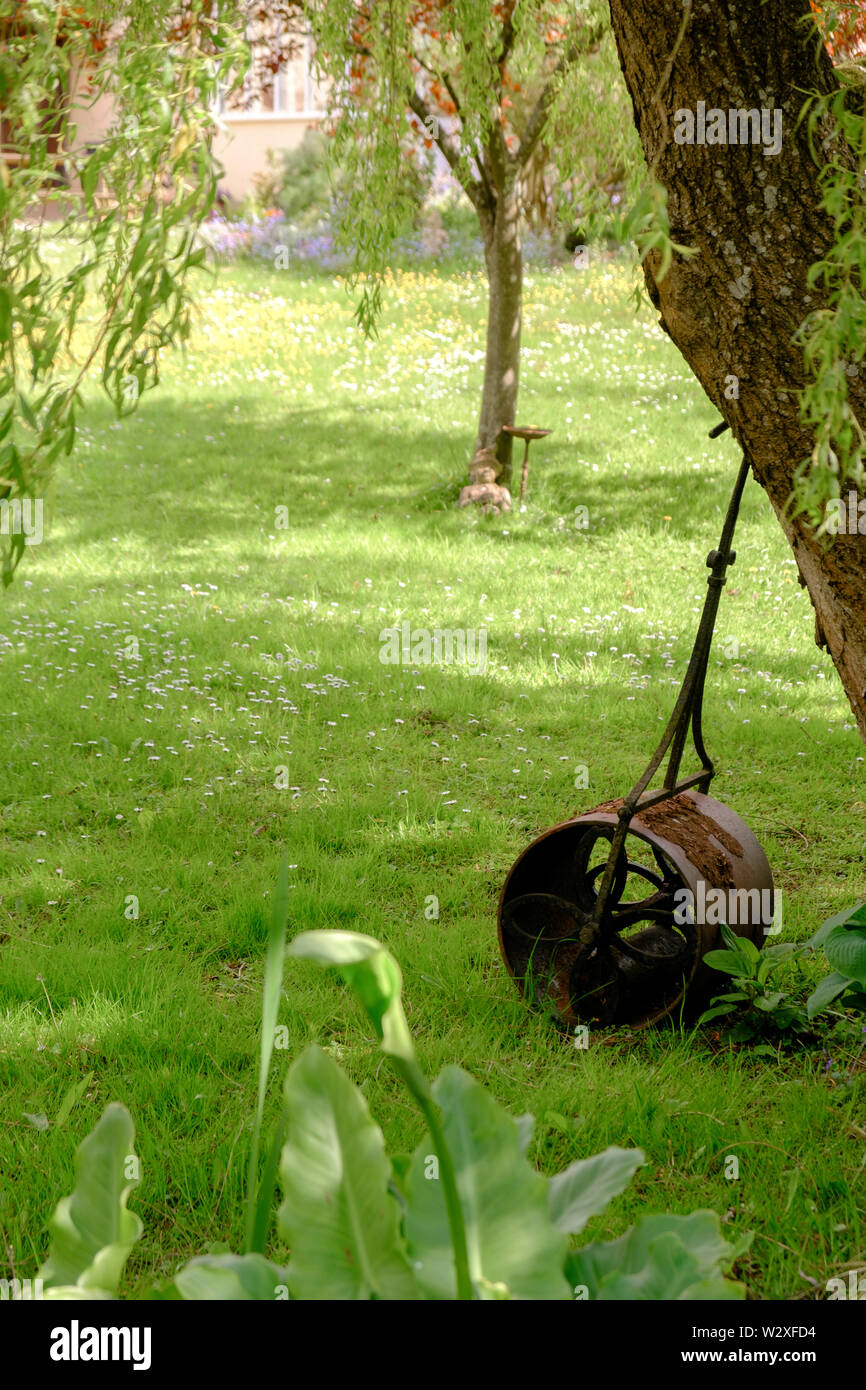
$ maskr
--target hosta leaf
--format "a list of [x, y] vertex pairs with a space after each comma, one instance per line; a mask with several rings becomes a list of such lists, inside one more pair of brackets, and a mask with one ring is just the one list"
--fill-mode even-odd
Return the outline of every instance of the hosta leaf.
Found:
[[857, 925], [863, 925], [861, 914], [866, 910], [866, 901], [847, 908], [826, 920], [817, 931], [804, 945], [811, 947], [816, 947], [824, 944], [825, 940], [835, 928], [852, 920]]
[[399, 1230], [399, 1207], [387, 1187], [392, 1171], [385, 1154], [383, 1134], [371, 1117], [365, 1100], [336, 1064], [316, 1045], [305, 1051], [290, 1069], [284, 1085], [289, 1137], [283, 1148], [280, 1170], [285, 1199], [279, 1210], [279, 1231], [293, 1252], [288, 1277], [293, 1296], [303, 1299], [414, 1299], [420, 1296], [407, 1260]]
[[175, 1283], [185, 1301], [229, 1300], [234, 1301], [274, 1301], [287, 1286], [286, 1271], [273, 1264], [258, 1252], [239, 1255], [229, 1253], [218, 1255], [209, 1255], [193, 1258], [175, 1277]]
[[108, 1106], [95, 1127], [78, 1148], [75, 1162], [76, 1182], [72, 1194], [60, 1201], [49, 1224], [52, 1236], [48, 1260], [39, 1271], [46, 1287], [68, 1285], [115, 1294], [125, 1262], [142, 1229], [140, 1218], [126, 1208], [127, 1197], [137, 1182], [126, 1175], [133, 1156], [134, 1126], [128, 1111], [122, 1104], [113, 1103]]
[[824, 948], [827, 959], [832, 969], [846, 975], [861, 985], [866, 985], [866, 930], [840, 925], [833, 929], [824, 941]]
[[573, 1287], [586, 1287], [589, 1299], [630, 1301], [647, 1300], [740, 1299], [745, 1297], [744, 1286], [724, 1278], [724, 1271], [749, 1244], [751, 1237], [745, 1237], [736, 1245], [729, 1244], [721, 1234], [718, 1214], [710, 1211], [697, 1211], [688, 1215], [662, 1214], [644, 1216], [619, 1239], [611, 1242], [594, 1242], [569, 1255], [567, 1265], [568, 1278]]
[[[447, 1067], [434, 1084], [433, 1093], [440, 1108], [445, 1138], [453, 1161], [466, 1234], [470, 1276], [479, 1296], [537, 1299], [568, 1299], [568, 1288], [562, 1272], [567, 1240], [554, 1226], [548, 1209], [547, 1180], [536, 1173], [524, 1155], [525, 1130], [471, 1076], [454, 1066]], [[427, 1134], [414, 1154], [409, 1177], [406, 1234], [416, 1279], [430, 1298], [456, 1298], [456, 1279], [442, 1180], [437, 1174], [435, 1150]]]
[[838, 971], [834, 971], [822, 979], [807, 1001], [807, 1014], [810, 1020], [819, 1013], [852, 983], [851, 978]]
[[548, 1204], [551, 1218], [558, 1229], [567, 1234], [578, 1234], [593, 1216], [603, 1211], [611, 1199], [625, 1190], [637, 1170], [645, 1161], [643, 1152], [636, 1149], [628, 1150], [613, 1146], [589, 1158], [577, 1161], [550, 1180], [548, 1191]]

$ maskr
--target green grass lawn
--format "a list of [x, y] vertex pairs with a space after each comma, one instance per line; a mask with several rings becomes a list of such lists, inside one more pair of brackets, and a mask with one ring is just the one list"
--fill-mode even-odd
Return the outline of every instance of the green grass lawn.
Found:
[[[581, 1051], [520, 1001], [498, 955], [494, 908], [508, 866], [540, 829], [628, 790], [646, 763], [675, 700], [705, 593], [705, 555], [716, 543], [738, 459], [729, 437], [707, 440], [717, 416], [650, 314], [635, 317], [623, 268], [528, 274], [520, 420], [554, 430], [533, 446], [526, 510], [492, 518], [454, 507], [474, 438], [484, 344], [484, 284], [478, 273], [396, 275], [378, 343], [367, 346], [351, 324], [351, 300], [342, 281], [243, 267], [204, 277], [194, 339], [134, 415], [117, 422], [94, 381], [79, 447], [58, 478], [50, 526], [1, 602], [4, 753], [0, 922], [0, 1243], [15, 1254], [1, 1274], [33, 1275], [46, 1249], [44, 1222], [71, 1182], [73, 1151], [110, 1099], [123, 1100], [135, 1117], [143, 1177], [132, 1201], [147, 1231], [127, 1270], [133, 1295], [215, 1241], [241, 1247], [243, 1175], [254, 1104], [260, 989], [270, 896], [284, 850], [291, 866], [291, 930], [342, 926], [378, 935], [402, 962], [407, 1013], [426, 1069], [459, 1062], [516, 1114], [535, 1112], [534, 1160], [548, 1172], [612, 1143], [644, 1148], [649, 1163], [587, 1235], [616, 1236], [643, 1210], [713, 1208], [756, 1239], [737, 1271], [755, 1298], [811, 1298], [863, 1251], [864, 1082], [855, 1051], [790, 1050], [776, 1058], [720, 1047], [708, 1033], [610, 1033]], [[831, 663], [814, 645], [811, 607], [765, 494], [748, 483], [707, 682], [704, 729], [719, 771], [713, 790], [747, 820], [763, 843], [784, 898], [784, 939], [799, 940], [864, 892], [863, 748]], [[281, 1012], [293, 1055], [315, 1038], [360, 1082], [393, 1152], [411, 1149], [422, 1125], [389, 1072], [350, 992], [312, 966], [288, 961]], [[487, 668], [382, 664], [380, 631], [408, 620], [414, 628], [487, 629]], [[739, 1180], [725, 1178], [726, 1156], [739, 1157]], [[588, 767], [589, 788], [575, 790], [577, 766]], [[86, 1082], [70, 1114], [63, 1099]]]

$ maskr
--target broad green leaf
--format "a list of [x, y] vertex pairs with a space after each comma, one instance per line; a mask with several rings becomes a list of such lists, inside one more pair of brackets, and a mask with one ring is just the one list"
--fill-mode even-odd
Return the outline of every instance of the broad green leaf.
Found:
[[391, 1180], [402, 1196], [405, 1190], [411, 1163], [411, 1156], [407, 1154], [400, 1154], [390, 1156], [391, 1172]]
[[[554, 1226], [548, 1206], [547, 1180], [536, 1173], [525, 1157], [520, 1125], [470, 1076], [455, 1066], [447, 1067], [433, 1085], [433, 1095], [440, 1109], [445, 1139], [453, 1160], [465, 1228], [471, 1281], [481, 1297], [502, 1296], [502, 1285], [510, 1297], [533, 1299], [568, 1299], [568, 1290], [562, 1272], [567, 1240]], [[416, 1279], [430, 1298], [455, 1299], [456, 1277], [443, 1188], [430, 1135], [425, 1135], [413, 1157], [407, 1191], [406, 1234]]]
[[375, 1029], [384, 1053], [414, 1062], [414, 1048], [401, 1003], [402, 976], [396, 960], [373, 938], [362, 934], [337, 930], [323, 930], [302, 933], [291, 942], [288, 954], [338, 968], [345, 981], [355, 990]]
[[287, 1282], [286, 1271], [273, 1264], [261, 1254], [255, 1252], [242, 1255], [228, 1254], [200, 1256], [190, 1260], [175, 1277], [175, 1283], [185, 1301], [270, 1301], [286, 1296]]
[[817, 947], [823, 945], [828, 935], [837, 927], [855, 919], [858, 925], [862, 924], [857, 915], [866, 911], [866, 901], [845, 909], [825, 921], [818, 930], [804, 945], [811, 947]]
[[866, 930], [840, 925], [833, 929], [824, 941], [824, 949], [828, 962], [833, 970], [845, 974], [860, 985], [866, 985]]
[[779, 1005], [785, 996], [783, 992], [779, 991], [771, 991], [761, 997], [755, 999], [755, 1007], [763, 1012], [772, 1012], [777, 1009]]
[[516, 1118], [515, 1122], [518, 1128], [519, 1140], [521, 1151], [525, 1156], [528, 1153], [529, 1147], [533, 1137], [535, 1125], [535, 1118], [530, 1112]]
[[399, 1207], [387, 1187], [392, 1172], [385, 1154], [383, 1134], [370, 1116], [366, 1100], [331, 1059], [316, 1045], [305, 1051], [289, 1070], [285, 1085], [285, 1099], [289, 1117], [289, 1137], [283, 1149], [280, 1169], [284, 1195], [278, 1218], [281, 1235], [292, 1250], [288, 1284], [295, 1298], [318, 1300], [370, 1299], [411, 1300], [420, 1296], [407, 1260], [399, 1230]]
[[709, 951], [702, 959], [702, 964], [707, 964], [719, 971], [733, 976], [737, 976], [748, 973], [748, 964], [742, 956], [730, 950], [718, 949]]
[[44, 1301], [85, 1301], [90, 1302], [102, 1300], [114, 1302], [112, 1294], [100, 1289], [84, 1287], [77, 1285], [55, 1285], [44, 1289], [43, 1297]]
[[115, 1294], [124, 1265], [133, 1245], [142, 1232], [142, 1222], [126, 1205], [128, 1197], [137, 1180], [126, 1177], [129, 1161], [133, 1158], [134, 1126], [128, 1111], [122, 1104], [111, 1102], [92, 1131], [79, 1146], [75, 1159], [76, 1182], [72, 1195], [60, 1201], [49, 1224], [52, 1238], [48, 1259], [39, 1272], [47, 1287], [75, 1284], [82, 1288]]
[[741, 956], [748, 964], [753, 965], [759, 961], [760, 957], [759, 949], [749, 937], [739, 935], [726, 925], [723, 925], [721, 929], [724, 941], [731, 951]]
[[[690, 1300], [700, 1297], [713, 1299], [724, 1298], [732, 1299], [745, 1297], [743, 1288], [721, 1278], [706, 1280], [701, 1278], [698, 1261], [674, 1233], [658, 1235], [650, 1244], [640, 1269], [629, 1273], [615, 1270], [609, 1273], [590, 1297], [603, 1301], [655, 1301]], [[576, 1281], [581, 1282], [579, 1273]]]
[[735, 1011], [735, 1004], [723, 1004], [718, 1006], [709, 1008], [700, 1015], [698, 1022], [700, 1025], [706, 1024], [718, 1017], [725, 1016]]
[[327, 966], [340, 967], [362, 963], [369, 960], [384, 949], [376, 939], [364, 934], [340, 930], [317, 930], [301, 933], [290, 943], [288, 954], [301, 958], [313, 960]]
[[591, 1218], [605, 1209], [611, 1199], [625, 1190], [637, 1170], [645, 1161], [643, 1151], [635, 1149], [628, 1150], [613, 1146], [587, 1159], [578, 1160], [550, 1180], [548, 1190], [548, 1205], [551, 1218], [558, 1229], [567, 1234], [578, 1234]]
[[723, 1278], [724, 1270], [748, 1247], [751, 1237], [745, 1237], [733, 1246], [722, 1237], [718, 1215], [710, 1211], [697, 1211], [688, 1215], [662, 1214], [644, 1216], [619, 1239], [611, 1242], [595, 1242], [568, 1255], [567, 1272], [570, 1284], [587, 1288], [589, 1299], [630, 1301], [643, 1300], [686, 1300], [698, 1298], [741, 1299], [745, 1297], [745, 1286]]
[[288, 861], [283, 858], [274, 898], [265, 959], [257, 1099], [253, 1135], [248, 1166], [247, 1183], [246, 1249], [262, 1253], [264, 1249], [275, 1174], [273, 1166], [267, 1175], [271, 1185], [258, 1183], [258, 1165], [261, 1129], [266, 1096], [268, 1076], [273, 1050], [283, 972], [288, 905]]
[[812, 1019], [836, 998], [853, 982], [849, 977], [835, 970], [823, 978], [809, 997], [806, 1004], [808, 1018]]
[[765, 946], [762, 951], [762, 955], [765, 960], [769, 958], [775, 964], [779, 963], [783, 960], [787, 959], [803, 950], [808, 943], [801, 945], [788, 942], [770, 946]]

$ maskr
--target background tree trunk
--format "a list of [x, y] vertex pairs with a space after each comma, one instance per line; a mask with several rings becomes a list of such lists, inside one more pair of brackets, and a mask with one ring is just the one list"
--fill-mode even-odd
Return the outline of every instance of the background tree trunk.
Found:
[[514, 424], [519, 380], [519, 371], [523, 273], [520, 234], [520, 202], [513, 185], [499, 194], [494, 210], [480, 217], [489, 289], [489, 298], [483, 392], [476, 448], [493, 448], [504, 470], [499, 480], [503, 486], [510, 487], [512, 448], [512, 436], [502, 433], [502, 425]]
[[[785, 531], [816, 612], [816, 642], [830, 652], [862, 734], [866, 739], [866, 538], [840, 533], [828, 551], [802, 517], [792, 521], [783, 515], [798, 463], [813, 452], [814, 440], [798, 418], [798, 397], [806, 379], [802, 351], [792, 338], [806, 314], [826, 303], [820, 290], [807, 288], [807, 269], [833, 245], [833, 225], [819, 207], [819, 172], [809, 152], [805, 127], [795, 128], [806, 91], [830, 91], [837, 85], [831, 62], [816, 36], [808, 0], [720, 0], [693, 6], [680, 0], [608, 0], [619, 54], [646, 159], [667, 191], [672, 237], [701, 253], [692, 259], [677, 258], [664, 280], [658, 284], [659, 256], [652, 252], [643, 265], [647, 287], [662, 323], [747, 453]], [[782, 110], [782, 147], [778, 155], [766, 156], [761, 145], [677, 144], [673, 137], [677, 109], [696, 111], [699, 101], [710, 107]], [[861, 420], [866, 419], [866, 383], [862, 371], [848, 395]], [[731, 377], [737, 377], [738, 399], [724, 395]], [[681, 45], [674, 55], [675, 39], [689, 10]]]

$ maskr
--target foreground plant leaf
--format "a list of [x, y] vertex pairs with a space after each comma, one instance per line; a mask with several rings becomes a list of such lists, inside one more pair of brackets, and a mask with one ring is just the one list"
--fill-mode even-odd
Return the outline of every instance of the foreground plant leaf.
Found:
[[430, 1144], [441, 1166], [441, 1178], [456, 1269], [457, 1298], [470, 1302], [474, 1295], [467, 1259], [466, 1239], [453, 1162], [430, 1084], [415, 1058], [414, 1047], [402, 1004], [402, 977], [398, 963], [374, 938], [356, 933], [336, 931], [319, 931], [301, 934], [292, 944], [290, 953], [338, 967], [347, 983], [354, 987], [375, 1029], [383, 1051], [421, 1109], [431, 1134]]
[[586, 1159], [576, 1161], [549, 1181], [548, 1204], [551, 1218], [558, 1230], [567, 1234], [578, 1234], [593, 1216], [603, 1211], [611, 1199], [625, 1190], [637, 1170], [645, 1161], [644, 1152], [611, 1146], [604, 1151]]
[[399, 1227], [399, 1207], [387, 1187], [392, 1173], [380, 1128], [372, 1120], [365, 1099], [331, 1059], [316, 1045], [305, 1051], [289, 1070], [285, 1085], [289, 1137], [283, 1148], [280, 1170], [285, 1199], [279, 1210], [279, 1230], [293, 1253], [287, 1277], [293, 1296], [302, 1299], [416, 1299], [421, 1297], [407, 1260]]
[[809, 1020], [813, 1018], [853, 983], [850, 977], [835, 970], [827, 975], [818, 985], [807, 1000], [807, 1013]]
[[595, 1242], [568, 1255], [567, 1272], [571, 1286], [586, 1290], [589, 1300], [729, 1300], [745, 1298], [745, 1286], [725, 1278], [725, 1271], [750, 1244], [750, 1235], [733, 1244], [728, 1243], [721, 1234], [719, 1216], [713, 1211], [697, 1211], [688, 1215], [662, 1214], [644, 1216], [619, 1239], [609, 1242]]
[[414, 1061], [414, 1048], [401, 1003], [402, 976], [396, 960], [373, 938], [359, 933], [337, 930], [321, 930], [301, 933], [289, 945], [288, 954], [337, 968], [346, 982], [355, 989], [367, 1014], [374, 1026], [383, 1050], [387, 1054], [410, 1062]]
[[133, 1155], [134, 1127], [130, 1114], [121, 1103], [110, 1103], [92, 1131], [78, 1147], [75, 1162], [76, 1181], [73, 1193], [59, 1202], [49, 1225], [52, 1237], [48, 1259], [38, 1273], [47, 1290], [56, 1288], [55, 1297], [78, 1295], [60, 1294], [59, 1287], [74, 1285], [81, 1289], [115, 1295], [123, 1268], [133, 1245], [142, 1233], [142, 1224], [138, 1216], [126, 1209], [127, 1198], [138, 1181], [127, 1176]]
[[287, 1284], [286, 1271], [273, 1264], [260, 1254], [254, 1252], [241, 1255], [227, 1253], [193, 1258], [175, 1277], [175, 1283], [183, 1299], [189, 1301], [229, 1300], [234, 1301], [274, 1301]]
[[833, 970], [845, 975], [862, 986], [866, 986], [866, 929], [841, 925], [834, 928], [828, 935], [823, 944], [828, 962]]
[[[548, 1207], [547, 1180], [535, 1172], [524, 1155], [526, 1125], [520, 1126], [470, 1075], [453, 1066], [446, 1068], [434, 1084], [433, 1093], [441, 1112], [443, 1129], [454, 1164], [466, 1236], [470, 1276], [479, 1298], [567, 1299], [570, 1292], [562, 1271], [568, 1241], [554, 1226]], [[426, 1134], [414, 1155], [408, 1181], [406, 1231], [415, 1277], [429, 1298], [448, 1299], [456, 1298], [456, 1275], [442, 1183], [437, 1174], [434, 1147]]]
[[866, 911], [866, 901], [846, 908], [824, 921], [816, 933], [805, 943], [805, 947], [816, 948], [824, 944], [827, 938], [838, 926], [850, 923], [855, 926], [861, 926], [866, 925], [864, 918]]
[[83, 1287], [79, 1285], [66, 1285], [60, 1284], [45, 1288], [43, 1296], [44, 1301], [84, 1301], [88, 1302], [103, 1301], [115, 1301], [113, 1295], [101, 1289]]
[[272, 1143], [270, 1160], [260, 1181], [258, 1172], [259, 1152], [269, 1070], [272, 1056], [282, 980], [288, 907], [288, 863], [284, 856], [273, 901], [272, 915], [266, 950], [262, 1002], [262, 1020], [256, 1109], [247, 1175], [246, 1252], [264, 1253], [266, 1243], [269, 1216], [273, 1198], [276, 1159], [281, 1139], [279, 1132]]

